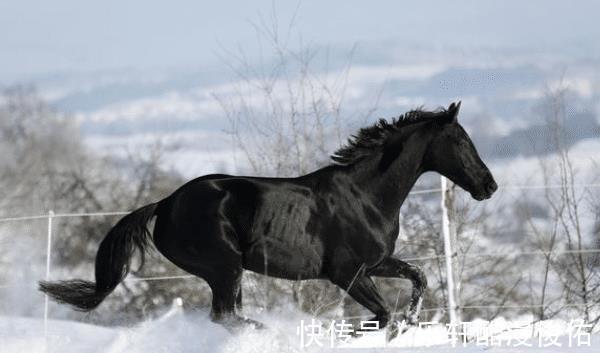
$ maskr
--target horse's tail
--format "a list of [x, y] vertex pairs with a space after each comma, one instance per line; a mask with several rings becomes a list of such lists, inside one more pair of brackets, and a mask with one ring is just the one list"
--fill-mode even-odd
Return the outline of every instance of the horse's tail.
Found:
[[122, 218], [108, 233], [101, 243], [98, 250], [95, 263], [95, 274], [96, 282], [80, 280], [74, 280], [51, 282], [39, 281], [39, 289], [58, 302], [69, 304], [82, 311], [90, 311], [97, 307], [115, 288], [126, 276], [130, 268], [130, 260], [136, 248], [140, 250], [141, 256], [141, 262], [143, 266], [145, 249], [151, 243], [151, 235], [146, 225], [154, 215], [157, 204], [153, 203], [136, 210]]

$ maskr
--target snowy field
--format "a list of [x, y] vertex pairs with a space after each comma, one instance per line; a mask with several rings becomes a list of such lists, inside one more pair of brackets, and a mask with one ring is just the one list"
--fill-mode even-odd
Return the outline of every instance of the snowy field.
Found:
[[[459, 343], [454, 347], [448, 343], [443, 343], [447, 337], [445, 329], [440, 326], [410, 330], [385, 346], [384, 332], [371, 333], [359, 338], [353, 338], [344, 343], [343, 337], [335, 340], [333, 349], [329, 336], [315, 336], [311, 344], [301, 349], [299, 330], [300, 320], [310, 321], [310, 318], [289, 312], [273, 313], [253, 316], [268, 325], [269, 329], [257, 331], [249, 329], [232, 335], [222, 327], [211, 322], [205, 313], [185, 314], [180, 307], [175, 306], [161, 318], [143, 323], [134, 327], [122, 328], [108, 328], [73, 322], [54, 320], [49, 320], [45, 339], [43, 320], [17, 317], [0, 317], [0, 353], [58, 352], [106, 352], [110, 353], [159, 352], [255, 352], [259, 353], [276, 352], [376, 352], [380, 351], [425, 352], [506, 352], [598, 352], [600, 345], [600, 334], [572, 336], [569, 348], [569, 336], [561, 333], [566, 332], [566, 322], [551, 320], [540, 344], [539, 337], [531, 338], [531, 328], [515, 330], [497, 336], [496, 346], [485, 346], [485, 339], [478, 343], [473, 341], [465, 345]], [[499, 326], [514, 324], [500, 320], [493, 322]], [[309, 340], [308, 333], [305, 337], [305, 343]]]

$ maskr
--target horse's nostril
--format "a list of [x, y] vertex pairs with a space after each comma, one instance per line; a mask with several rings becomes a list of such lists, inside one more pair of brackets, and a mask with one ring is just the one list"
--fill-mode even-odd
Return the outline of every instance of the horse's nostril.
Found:
[[498, 187], [495, 181], [493, 180], [491, 180], [486, 186], [486, 188], [487, 192], [491, 194], [492, 193], [496, 191]]

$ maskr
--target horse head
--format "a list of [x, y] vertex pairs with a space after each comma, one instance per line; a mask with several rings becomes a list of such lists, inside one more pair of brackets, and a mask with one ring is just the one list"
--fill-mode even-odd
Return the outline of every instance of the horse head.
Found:
[[453, 103], [435, 121], [434, 125], [435, 133], [430, 145], [426, 157], [428, 169], [439, 173], [448, 178], [466, 191], [470, 193], [473, 198], [479, 201], [490, 198], [497, 189], [497, 185], [490, 171], [482, 160], [469, 136], [462, 126], [458, 123], [457, 119], [461, 102]]

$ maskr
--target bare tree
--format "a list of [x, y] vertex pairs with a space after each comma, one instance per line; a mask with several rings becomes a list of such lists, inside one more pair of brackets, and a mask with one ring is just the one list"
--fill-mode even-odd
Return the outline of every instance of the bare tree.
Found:
[[[165, 197], [183, 181], [178, 175], [162, 170], [162, 160], [165, 147], [159, 143], [146, 149], [130, 152], [126, 158], [118, 160], [114, 157], [100, 157], [85, 146], [72, 119], [67, 115], [59, 113], [46, 104], [31, 87], [15, 87], [4, 91], [0, 97], [0, 146], [3, 152], [0, 156], [0, 191], [2, 216], [18, 216], [44, 213], [50, 210], [70, 212], [128, 211]], [[182, 297], [187, 305], [209, 306], [210, 294], [202, 295], [185, 281], [165, 282], [158, 281], [148, 282], [126, 282], [97, 312], [85, 315], [72, 311], [61, 311], [55, 314], [86, 321], [105, 322], [112, 320], [137, 320], [140, 316], [153, 315], [170, 305], [174, 297]], [[57, 218], [54, 222], [53, 263], [54, 271], [70, 276], [90, 276], [93, 272], [93, 264], [99, 243], [117, 220], [118, 216], [99, 217]], [[10, 254], [0, 252], [0, 273], [34, 281], [44, 276], [42, 262], [25, 262], [19, 258], [5, 260], [10, 256], [43, 259], [45, 255], [45, 243], [39, 241], [40, 230], [45, 229], [45, 222], [4, 223], [0, 225], [0, 243], [11, 244], [3, 248], [11, 248]], [[139, 275], [149, 276], [183, 274], [180, 270], [157, 254], [153, 254]], [[29, 289], [24, 293], [18, 292], [19, 296], [32, 296], [31, 303], [35, 303], [36, 292]], [[0, 309], [11, 310], [9, 300], [2, 300]], [[9, 291], [2, 291], [0, 295], [11, 295]], [[22, 314], [34, 309], [23, 308]], [[2, 277], [3, 283], [11, 278]]]
[[[309, 45], [305, 45], [300, 37], [296, 46], [294, 31], [294, 18], [282, 32], [275, 10], [269, 19], [262, 18], [253, 25], [260, 48], [267, 48], [267, 52], [261, 52], [258, 62], [251, 62], [243, 52], [224, 51], [223, 60], [228, 64], [235, 76], [235, 81], [214, 94], [229, 121], [229, 132], [239, 160], [238, 167], [256, 175], [285, 176], [296, 176], [307, 173], [329, 163], [329, 153], [342, 143], [342, 137], [347, 135], [356, 120], [365, 121], [376, 110], [375, 105], [362, 112], [352, 112], [344, 108], [347, 99], [348, 79], [350, 73], [352, 52], [348, 55], [349, 60], [342, 68], [334, 72], [317, 69], [317, 63], [322, 52]], [[259, 304], [271, 307], [281, 294], [290, 294], [300, 307], [309, 312], [316, 313], [337, 307], [336, 301], [328, 305], [323, 305], [333, 293], [340, 292], [320, 280], [291, 283], [246, 273], [244, 284], [246, 290]]]
[[562, 244], [566, 254], [556, 257], [558, 274], [566, 292], [566, 304], [578, 304], [585, 321], [594, 324], [598, 323], [599, 317], [592, 317], [592, 307], [600, 303], [598, 290], [600, 285], [597, 269], [594, 265], [593, 257], [583, 252], [593, 246], [593, 230], [584, 225], [586, 197], [591, 190], [580, 189], [578, 184], [585, 184], [586, 180], [582, 179], [578, 174], [566, 143], [567, 139], [568, 118], [567, 111], [567, 88], [561, 86], [547, 94], [545, 107], [546, 111], [545, 117], [552, 133], [552, 141], [555, 145], [556, 151], [556, 156], [552, 162], [552, 180], [559, 186], [554, 189], [547, 189], [547, 199], [557, 221], [555, 225], [562, 237]]
[[596, 325], [600, 318], [592, 316], [592, 308], [600, 304], [599, 295], [600, 279], [598, 275], [597, 254], [585, 252], [590, 248], [598, 248], [595, 238], [594, 226], [586, 225], [586, 221], [595, 216], [598, 195], [580, 185], [595, 182], [588, 177], [579, 175], [569, 148], [570, 137], [568, 131], [569, 125], [577, 122], [567, 120], [575, 107], [568, 105], [569, 89], [563, 83], [556, 88], [548, 89], [540, 107], [540, 112], [546, 123], [548, 150], [553, 153], [538, 158], [544, 185], [543, 200], [549, 211], [546, 215], [534, 215], [529, 206], [522, 209], [527, 216], [528, 233], [533, 236], [531, 243], [543, 256], [541, 279], [538, 272], [531, 281], [531, 302], [535, 317], [539, 320], [544, 320], [568, 311], [578, 311], [586, 322]]

